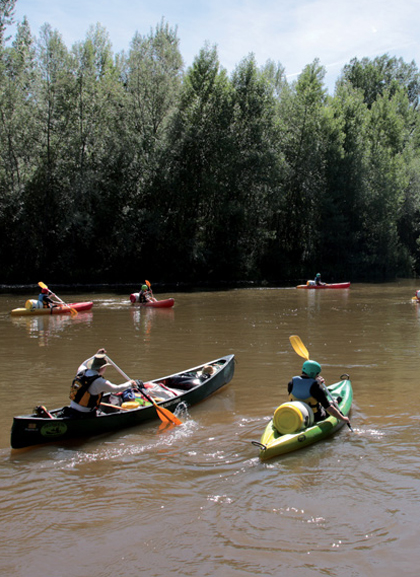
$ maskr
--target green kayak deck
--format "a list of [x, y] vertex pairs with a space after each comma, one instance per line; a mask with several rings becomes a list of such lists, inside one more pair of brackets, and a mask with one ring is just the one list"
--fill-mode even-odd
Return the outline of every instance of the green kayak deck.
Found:
[[[260, 442], [253, 441], [253, 444], [259, 448], [259, 456], [262, 461], [294, 451], [314, 443], [331, 435], [341, 428], [345, 423], [333, 416], [329, 416], [324, 420], [319, 422], [310, 427], [291, 434], [282, 434], [278, 432], [273, 423], [273, 418], [267, 425], [261, 438]], [[347, 417], [351, 408], [353, 397], [351, 382], [348, 375], [342, 375], [340, 381], [328, 387], [333, 398], [337, 400], [338, 406], [343, 414]]]

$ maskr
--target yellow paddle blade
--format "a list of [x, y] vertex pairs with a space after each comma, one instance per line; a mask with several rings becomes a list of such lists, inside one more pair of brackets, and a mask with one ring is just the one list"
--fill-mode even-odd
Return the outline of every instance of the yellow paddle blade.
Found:
[[43, 289], [49, 290], [47, 285], [46, 285], [42, 282], [38, 282], [38, 286]]
[[151, 286], [151, 283], [147, 280], [145, 280], [145, 284], [148, 286], [149, 290]]
[[309, 360], [309, 353], [299, 336], [295, 335], [293, 335], [289, 337], [289, 339], [291, 344], [296, 353], [307, 360]]

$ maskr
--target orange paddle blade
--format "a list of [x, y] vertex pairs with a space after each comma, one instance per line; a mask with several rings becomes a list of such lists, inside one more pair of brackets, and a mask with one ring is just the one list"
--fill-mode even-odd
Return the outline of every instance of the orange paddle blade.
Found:
[[160, 407], [155, 403], [153, 403], [157, 411], [159, 417], [162, 421], [163, 422], [171, 423], [175, 425], [181, 425], [182, 423], [173, 413], [166, 409], [162, 407]]

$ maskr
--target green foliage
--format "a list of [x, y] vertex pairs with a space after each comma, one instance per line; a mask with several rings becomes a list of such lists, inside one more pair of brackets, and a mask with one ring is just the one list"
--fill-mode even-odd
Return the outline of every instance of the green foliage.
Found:
[[319, 268], [328, 280], [387, 278], [420, 273], [420, 121], [418, 102], [420, 77], [416, 65], [386, 55], [372, 59], [352, 60], [343, 70], [333, 96], [328, 96], [324, 85], [325, 70], [317, 60], [306, 66], [296, 81], [288, 84], [282, 65], [270, 60], [259, 69], [252, 53], [243, 59], [229, 76], [220, 63], [216, 47], [205, 44], [188, 70], [184, 69], [176, 30], [162, 20], [148, 35], [134, 34], [128, 53], [113, 54], [108, 32], [100, 25], [92, 26], [84, 39], [68, 49], [58, 32], [45, 23], [36, 42], [26, 20], [18, 24], [14, 41], [6, 47], [6, 30], [13, 20], [15, 0], [0, 0], [0, 234], [1, 282], [28, 282], [39, 275], [60, 281], [95, 282], [138, 281], [138, 274], [169, 281], [307, 279]]

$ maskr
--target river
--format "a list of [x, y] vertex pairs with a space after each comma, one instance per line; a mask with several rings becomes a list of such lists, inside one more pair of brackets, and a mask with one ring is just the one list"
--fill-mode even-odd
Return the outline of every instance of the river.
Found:
[[[85, 293], [58, 293], [67, 302], [93, 300], [93, 310], [75, 316], [11, 317], [9, 312], [37, 294], [37, 290], [0, 293], [0, 343], [2, 372], [0, 430], [0, 463], [1, 512], [0, 573], [20, 577], [110, 577], [140, 575], [163, 577], [170, 575], [205, 577], [285, 576], [392, 577], [398, 572], [407, 577], [417, 575], [420, 561], [418, 526], [420, 516], [419, 385], [420, 305], [410, 300], [418, 286], [414, 280], [404, 280], [383, 284], [354, 284], [347, 290], [298, 290], [294, 288], [259, 288], [155, 295], [160, 299], [175, 297], [174, 309], [139, 309], [130, 305], [128, 295], [115, 292]], [[67, 444], [54, 444], [21, 450], [10, 449], [10, 430], [14, 414], [29, 414], [38, 403], [51, 409], [67, 404], [69, 387], [79, 364], [101, 347], [131, 378], [154, 379], [233, 353], [237, 359], [232, 383], [182, 415], [183, 425], [161, 432], [158, 419], [128, 430]], [[286, 399], [286, 385], [292, 375], [299, 374], [303, 360], [290, 347], [289, 335], [298, 334], [314, 359], [321, 363], [327, 384], [337, 381], [344, 371], [350, 374], [354, 392], [351, 420], [354, 432], [344, 427], [334, 437], [283, 457], [261, 463], [252, 440], [258, 440], [274, 409]], [[106, 376], [118, 384], [123, 379], [109, 366]]]

